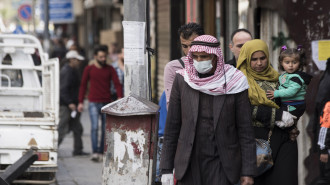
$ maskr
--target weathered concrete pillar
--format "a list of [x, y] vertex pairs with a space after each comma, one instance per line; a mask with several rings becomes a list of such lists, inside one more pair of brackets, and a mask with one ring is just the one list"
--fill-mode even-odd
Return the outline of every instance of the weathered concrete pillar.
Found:
[[159, 106], [147, 100], [134, 95], [130, 95], [107, 105], [102, 108], [102, 112], [107, 114], [105, 154], [104, 158], [103, 179], [103, 185], [152, 185], [155, 174], [156, 160], [158, 125], [158, 114]]

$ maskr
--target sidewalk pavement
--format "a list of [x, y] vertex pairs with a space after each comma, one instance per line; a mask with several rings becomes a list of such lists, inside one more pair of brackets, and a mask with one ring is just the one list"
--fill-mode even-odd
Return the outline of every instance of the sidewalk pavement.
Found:
[[[90, 156], [78, 157], [72, 157], [73, 145], [73, 135], [71, 131], [70, 133], [66, 135], [63, 141], [58, 150], [58, 171], [56, 175], [56, 179], [57, 179], [56, 183], [51, 185], [102, 185], [102, 178], [103, 162], [94, 162], [90, 160]], [[91, 147], [90, 126], [90, 121], [88, 111], [87, 102], [85, 102], [85, 107], [83, 112], [81, 116], [81, 121], [84, 130], [83, 135], [83, 140], [84, 152], [92, 153]]]

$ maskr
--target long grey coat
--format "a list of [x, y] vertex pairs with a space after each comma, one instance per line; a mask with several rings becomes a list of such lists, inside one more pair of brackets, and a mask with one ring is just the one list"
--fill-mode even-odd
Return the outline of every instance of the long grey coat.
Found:
[[[237, 183], [240, 176], [254, 176], [256, 171], [256, 153], [254, 132], [251, 122], [251, 109], [247, 89], [241, 93], [215, 96], [213, 106], [213, 115], [216, 141], [222, 166], [228, 179], [232, 184]], [[171, 94], [166, 123], [164, 137], [164, 141], [161, 156], [160, 169], [165, 170], [171, 170], [175, 167], [175, 176], [178, 181], [182, 179], [190, 163], [190, 158], [194, 142], [198, 114], [199, 100], [199, 91], [193, 89], [186, 83], [181, 75], [177, 74], [174, 81]]]

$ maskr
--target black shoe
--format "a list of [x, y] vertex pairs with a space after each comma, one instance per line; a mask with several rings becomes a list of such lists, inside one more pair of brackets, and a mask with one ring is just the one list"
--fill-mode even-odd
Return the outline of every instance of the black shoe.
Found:
[[82, 151], [80, 152], [73, 152], [73, 154], [71, 155], [76, 156], [89, 156], [90, 154]]

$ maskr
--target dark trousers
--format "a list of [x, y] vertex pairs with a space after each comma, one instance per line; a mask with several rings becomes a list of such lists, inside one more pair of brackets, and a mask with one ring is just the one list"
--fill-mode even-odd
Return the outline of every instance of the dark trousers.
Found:
[[329, 185], [330, 183], [330, 161], [329, 159], [327, 163], [320, 162], [320, 176], [316, 184], [314, 185]]
[[[192, 169], [191, 165], [190, 164], [182, 180], [178, 181], [177, 184], [178, 185], [200, 185], [200, 179], [198, 176], [200, 175], [194, 174], [193, 170], [194, 171], [196, 170]], [[219, 172], [218, 170], [219, 173], [215, 174], [215, 173], [210, 174], [209, 176], [213, 176], [213, 178], [208, 178], [210, 182], [206, 184], [201, 184], [204, 185], [214, 184], [223, 185], [232, 185], [228, 180], [223, 168], [221, 168]]]
[[[290, 111], [291, 114], [297, 117], [298, 121], [299, 119], [304, 113], [306, 108], [306, 104], [305, 103], [303, 104], [293, 105], [289, 105], [295, 107], [296, 109], [292, 111]], [[285, 105], [284, 102], [281, 106], [281, 109], [285, 111], [288, 111], [288, 105]]]
[[74, 140], [74, 148], [73, 152], [74, 154], [78, 154], [82, 152], [83, 147], [82, 138], [83, 129], [82, 125], [80, 121], [80, 113], [77, 113], [76, 117], [74, 118], [71, 117], [71, 111], [68, 106], [65, 106], [61, 105], [60, 108], [60, 119], [58, 127], [58, 135], [59, 133], [58, 140], [58, 145], [60, 145], [63, 140], [65, 135], [71, 131], [73, 132]]

